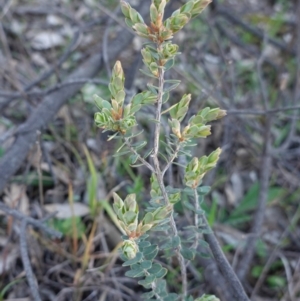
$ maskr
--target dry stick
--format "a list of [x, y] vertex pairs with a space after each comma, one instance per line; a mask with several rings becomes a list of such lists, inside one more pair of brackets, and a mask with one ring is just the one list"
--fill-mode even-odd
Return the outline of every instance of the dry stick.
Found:
[[[75, 85], [63, 87], [62, 88], [47, 95], [28, 119], [20, 128], [20, 130], [25, 131], [22, 134], [18, 135], [13, 145], [0, 160], [0, 193], [3, 189], [7, 182], [15, 173], [19, 169], [26, 157], [31, 147], [36, 140], [36, 131], [46, 127], [66, 101], [76, 94], [81, 88], [82, 84], [75, 84]], [[85, 78], [94, 77], [99, 71], [102, 66], [102, 55], [98, 52], [75, 70], [65, 81], [75, 80], [78, 78]], [[132, 40], [132, 35], [126, 31], [122, 31], [111, 45], [110, 53], [111, 59], [115, 59], [119, 52], [123, 50]], [[142, 8], [144, 11], [146, 5], [144, 4]]]
[[151, 165], [141, 156], [140, 156], [131, 144], [129, 138], [123, 136], [124, 142], [134, 155], [136, 155], [139, 161], [147, 167], [150, 171], [154, 173], [155, 171]]
[[[210, 227], [204, 214], [202, 214], [201, 217], [204, 224], [209, 233], [204, 235], [205, 239], [208, 243], [218, 265], [222, 273], [229, 283], [235, 296], [241, 301], [250, 301], [246, 294], [237, 276], [230, 265], [221, 248], [217, 240]], [[194, 189], [194, 205], [197, 212], [200, 208], [198, 196], [197, 189]], [[199, 215], [195, 211], [194, 219], [194, 223], [196, 227], [198, 227], [199, 221]], [[197, 248], [198, 244], [198, 237], [196, 237], [196, 240], [192, 246], [192, 248]]]
[[46, 226], [42, 223], [45, 222], [48, 218], [48, 217], [45, 219], [40, 221], [27, 216], [19, 212], [18, 210], [12, 209], [6, 205], [1, 202], [0, 203], [0, 210], [3, 211], [8, 215], [10, 215], [19, 220], [25, 220], [27, 224], [29, 224], [39, 229], [53, 237], [59, 238], [63, 235], [61, 233]]
[[268, 272], [278, 252], [277, 252], [284, 239], [285, 239], [289, 232], [289, 231], [295, 227], [300, 216], [300, 205], [298, 205], [298, 207], [290, 223], [286, 228], [282, 234], [281, 234], [277, 244], [276, 245], [269, 256], [267, 261], [262, 271], [261, 272], [259, 277], [251, 293], [251, 298], [255, 298], [254, 297], [262, 284], [263, 283]]
[[[259, 237], [263, 223], [265, 210], [268, 194], [269, 181], [271, 165], [271, 128], [272, 120], [271, 116], [265, 115], [266, 120], [266, 124], [264, 142], [264, 147], [262, 156], [261, 161], [260, 188], [258, 198], [258, 204], [253, 221], [251, 229], [251, 233], [247, 239], [246, 244], [244, 248], [244, 252], [240, 262], [238, 266], [237, 273], [241, 281], [243, 282], [246, 276], [253, 258], [255, 251], [255, 245], [258, 237]], [[258, 66], [257, 68], [260, 86], [262, 94], [264, 109], [268, 111], [268, 97], [267, 92], [261, 71], [261, 67], [264, 59], [262, 54], [258, 62]]]
[[207, 241], [209, 245], [213, 255], [223, 275], [230, 285], [237, 301], [250, 301], [244, 290], [242, 285], [237, 276], [230, 265], [227, 259], [222, 250], [216, 237], [213, 233], [204, 214], [202, 214], [202, 220], [205, 227], [209, 233], [204, 235], [205, 240]]
[[27, 223], [26, 219], [23, 219], [21, 224], [20, 235], [20, 249], [23, 265], [26, 275], [26, 276], [34, 301], [41, 301], [41, 298], [39, 294], [36, 279], [33, 273], [32, 268], [30, 261], [27, 247], [26, 234], [27, 227]]
[[[236, 14], [232, 12], [232, 10], [227, 9], [220, 5], [218, 5], [216, 10], [217, 14], [221, 15], [234, 24], [240, 26], [245, 30], [249, 32], [259, 38], [264, 39], [265, 37], [265, 33], [261, 30], [257, 28], [252, 26], [239, 18]], [[273, 38], [269, 37], [267, 37], [267, 41], [271, 44], [283, 51], [291, 55], [295, 55], [296, 53], [295, 49], [293, 49], [281, 42]]]
[[293, 105], [295, 106], [290, 106], [279, 108], [264, 110], [249, 110], [231, 109], [226, 111], [228, 115], [230, 114], [234, 114], [253, 115], [262, 115], [278, 113], [292, 110], [294, 111], [296, 110], [300, 110], [300, 105]]
[[[50, 77], [67, 59], [76, 47], [77, 47], [79, 39], [81, 35], [81, 33], [78, 29], [74, 34], [73, 40], [72, 41], [67, 48], [63, 55], [59, 58], [58, 62], [53, 65], [50, 69], [46, 71], [35, 80], [31, 82], [31, 83], [24, 87], [24, 95], [26, 95], [25, 93], [38, 84]], [[14, 98], [15, 97], [10, 97], [5, 101], [0, 103], [0, 110], [3, 110]]]
[[[79, 78], [73, 80], [62, 82], [64, 83], [58, 83], [53, 86], [46, 89], [45, 90], [35, 91], [26, 92], [25, 95], [29, 97], [40, 96], [44, 96], [56, 90], [60, 89], [65, 86], [69, 85], [80, 84], [90, 83], [101, 84], [108, 86], [109, 82], [105, 80], [100, 79], [84, 78]], [[9, 91], [0, 91], [0, 96], [6, 97], [19, 98], [23, 97], [24, 93]]]
[[[297, 64], [296, 75], [294, 92], [294, 96], [292, 101], [292, 105], [296, 105], [299, 101], [300, 81], [300, 19], [299, 21], [300, 13], [300, 3], [298, 0], [296, 13], [297, 19], [296, 40], [296, 66]], [[283, 143], [276, 151], [278, 153], [284, 154], [284, 152], [290, 145], [292, 141], [292, 139], [295, 135], [297, 130], [297, 120], [298, 122], [297, 116], [299, 115], [299, 111], [295, 110], [293, 114], [292, 119], [291, 126], [289, 130], [288, 136]]]

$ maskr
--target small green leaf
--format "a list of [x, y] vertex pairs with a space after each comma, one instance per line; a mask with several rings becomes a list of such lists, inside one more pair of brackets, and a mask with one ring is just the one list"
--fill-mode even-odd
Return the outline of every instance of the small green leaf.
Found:
[[193, 260], [195, 256], [196, 253], [194, 249], [190, 249], [185, 247], [182, 247], [180, 251], [180, 252], [185, 259], [189, 260]]
[[156, 290], [154, 290], [158, 293], [165, 292], [167, 291], [166, 282], [164, 279], [160, 279], [156, 281]]
[[125, 276], [135, 278], [144, 276], [145, 272], [142, 270], [143, 271], [135, 270], [130, 270], [126, 272], [125, 275]]
[[166, 64], [165, 63], [164, 67], [166, 71], [170, 69], [174, 66], [174, 61], [175, 63], [174, 58], [173, 58], [169, 60], [168, 60]]
[[176, 236], [172, 238], [172, 248], [175, 248], [179, 246], [181, 241], [180, 242], [180, 237], [178, 236]]
[[173, 90], [178, 87], [180, 83], [177, 83], [172, 85], [163, 91], [165, 92], [163, 93], [170, 92], [172, 90]]
[[156, 278], [162, 278], [167, 274], [168, 270], [166, 268], [162, 268], [159, 272], [155, 273]]
[[150, 260], [146, 260], [146, 261], [141, 262], [141, 264], [140, 264], [142, 268], [147, 270], [151, 268], [152, 266], [152, 262]]
[[155, 274], [160, 272], [162, 268], [161, 264], [157, 263], [154, 263], [150, 269], [147, 271], [151, 274]]
[[151, 73], [142, 69], [139, 69], [139, 71], [143, 73], [145, 75], [149, 77], [151, 77], [156, 79], [158, 78]]
[[144, 248], [149, 246], [152, 244], [148, 241], [140, 241], [142, 242], [138, 243], [139, 248]]
[[169, 294], [165, 297], [162, 299], [165, 301], [177, 301], [179, 297], [176, 293], [171, 293]]
[[147, 298], [152, 298], [155, 294], [155, 292], [151, 291], [150, 292], [144, 293], [143, 292], [142, 297], [146, 299]]
[[197, 190], [199, 194], [204, 195], [208, 194], [210, 192], [211, 188], [210, 186], [200, 186]]
[[122, 265], [123, 266], [130, 266], [137, 263], [141, 261], [143, 256], [141, 252], [138, 252], [136, 255], [136, 257], [130, 260], [125, 261]]
[[169, 92], [164, 92], [162, 99], [162, 103], [166, 103], [168, 101], [170, 94]]
[[144, 253], [144, 258], [147, 260], [153, 260], [156, 256], [158, 252], [158, 248], [156, 248], [156, 249], [149, 253], [145, 254]]
[[152, 252], [157, 249], [158, 249], [158, 247], [155, 243], [154, 245], [149, 245], [151, 246], [144, 247], [142, 251], [144, 255]]
[[152, 287], [151, 286], [151, 285], [155, 280], [156, 279], [155, 275], [148, 275], [150, 276], [145, 276], [147, 277], [143, 280], [138, 281], [138, 283], [146, 288]]

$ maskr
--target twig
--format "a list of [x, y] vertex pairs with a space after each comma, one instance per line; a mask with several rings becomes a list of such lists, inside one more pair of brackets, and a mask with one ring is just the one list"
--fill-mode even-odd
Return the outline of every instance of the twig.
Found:
[[[36, 130], [40, 130], [47, 126], [64, 103], [79, 91], [82, 85], [81, 84], [77, 84], [70, 87], [64, 87], [46, 96], [41, 103], [35, 110], [24, 124], [20, 128], [21, 131], [28, 132], [18, 135], [13, 145], [0, 160], [0, 191], [2, 191], [7, 182], [10, 178], [20, 167], [27, 155], [31, 146], [36, 140]], [[75, 80], [78, 78], [89, 78], [95, 76], [99, 71], [102, 65], [102, 55], [98, 52], [75, 70], [65, 81]], [[119, 52], [130, 43], [132, 36], [126, 31], [119, 34], [112, 46], [110, 54], [112, 59], [116, 57]], [[35, 81], [35, 82], [39, 82], [40, 79]]]
[[[46, 71], [35, 80], [26, 86], [25, 86], [23, 91], [24, 93], [28, 91], [35, 86], [48, 78], [63, 64], [73, 51], [77, 48], [81, 33], [78, 29], [74, 34], [73, 40], [72, 41], [69, 45], [66, 50], [63, 54], [58, 60], [50, 69]], [[14, 98], [15, 97], [11, 97], [5, 101], [0, 103], [0, 110], [3, 110], [7, 104], [11, 102]]]
[[[219, 20], [216, 20], [215, 23], [216, 28], [217, 28], [222, 35], [225, 36], [232, 42], [243, 49], [246, 52], [251, 55], [255, 57], [257, 57], [259, 56], [259, 52], [257, 48], [257, 47], [254, 46], [249, 44], [244, 43], [238, 36], [232, 33], [232, 30], [228, 30]], [[279, 69], [278, 65], [275, 64], [273, 60], [267, 59], [265, 59], [266, 64], [267, 63], [275, 69], [277, 70]]]
[[35, 227], [52, 236], [53, 237], [59, 238], [63, 235], [61, 233], [48, 227], [43, 224], [46, 220], [40, 221], [27, 216], [14, 209], [9, 208], [8, 206], [1, 202], [0, 203], [0, 210], [4, 211], [7, 215], [10, 215], [19, 220], [25, 220], [27, 224], [29, 224]]
[[[225, 8], [220, 5], [218, 5], [216, 11], [216, 13], [224, 17], [232, 23], [242, 27], [245, 30], [249, 32], [257, 37], [261, 39], [265, 39], [265, 33], [261, 30], [250, 25], [244, 21], [240, 19], [237, 15], [232, 12], [232, 10], [229, 11], [229, 10]], [[283, 43], [275, 39], [268, 36], [267, 41], [281, 50], [289, 54], [294, 55], [296, 54], [296, 50], [289, 47]]]
[[[264, 142], [264, 148], [261, 160], [260, 189], [259, 188], [258, 204], [252, 224], [251, 233], [248, 238], [245, 246], [243, 255], [238, 266], [237, 272], [239, 279], [243, 282], [249, 269], [252, 260], [254, 255], [256, 241], [260, 234], [263, 223], [266, 204], [268, 196], [269, 179], [270, 175], [271, 163], [271, 128], [272, 120], [271, 116], [266, 116], [266, 122]], [[261, 70], [261, 68], [263, 57], [263, 53], [261, 57], [258, 62], [257, 68], [259, 76], [259, 84], [260, 82], [262, 96], [264, 109], [268, 111], [268, 96], [266, 92], [264, 81]]]
[[238, 114], [253, 115], [263, 115], [272, 114], [280, 112], [288, 111], [293, 110], [300, 110], [300, 105], [293, 105], [295, 106], [290, 106], [279, 108], [264, 110], [249, 110], [231, 109], [226, 111], [228, 115], [229, 114], [238, 115]]
[[279, 248], [284, 239], [287, 237], [289, 231], [295, 227], [300, 215], [300, 205], [298, 205], [297, 209], [290, 223], [281, 235], [276, 246], [274, 247], [273, 248], [271, 253], [268, 257], [268, 259], [262, 271], [261, 272], [259, 277], [251, 293], [251, 299], [255, 296], [260, 287], [264, 281], [267, 274], [275, 258], [278, 254]]
[[[106, 86], [110, 83], [105, 80], [100, 79], [84, 78], [79, 78], [71, 80], [61, 83], [59, 83], [47, 89], [39, 91], [34, 91], [26, 92], [25, 95], [28, 97], [40, 96], [44, 96], [56, 90], [58, 90], [66, 86], [80, 84], [91, 83], [98, 84], [102, 84]], [[0, 96], [18, 98], [24, 96], [24, 94], [24, 93], [8, 91], [0, 91]]]
[[[295, 85], [294, 92], [294, 96], [292, 101], [292, 105], [296, 105], [299, 101], [300, 81], [300, 22], [299, 18], [300, 14], [300, 4], [298, 0], [297, 5], [297, 10], [296, 15], [298, 16], [297, 20], [296, 35], [296, 44], [297, 46], [295, 54], [296, 54], [296, 67], [297, 65], [296, 72]], [[287, 137], [281, 146], [277, 149], [276, 150], [277, 153], [283, 153], [290, 145], [292, 141], [292, 139], [295, 135], [297, 128], [297, 115], [299, 115], [299, 112], [295, 110], [292, 117], [291, 128], [290, 126], [289, 132]]]
[[212, 231], [204, 214], [202, 214], [202, 221], [205, 227], [209, 233], [204, 235], [205, 240], [207, 241], [213, 254], [216, 261], [223, 275], [230, 285], [235, 296], [236, 300], [243, 301], [250, 301], [245, 292], [237, 276], [230, 265], [222, 250], [216, 237]]
[[39, 294], [36, 279], [33, 273], [32, 268], [29, 257], [26, 238], [27, 222], [24, 218], [21, 224], [20, 235], [19, 240], [20, 238], [20, 249], [23, 265], [26, 275], [27, 280], [30, 287], [33, 298], [36, 301], [41, 301], [41, 298]]
[[37, 134], [37, 139], [36, 143], [37, 147], [37, 158], [38, 160], [37, 165], [37, 169], [39, 185], [39, 190], [40, 202], [42, 206], [44, 205], [44, 201], [43, 184], [43, 172], [41, 167], [42, 161], [43, 157], [42, 159], [41, 142], [41, 133], [39, 130]]
[[129, 140], [129, 138], [124, 137], [124, 142], [131, 151], [131, 152], [137, 156], [138, 160], [146, 166], [150, 171], [154, 173], [155, 172], [153, 167], [142, 157], [137, 152], [132, 146]]
[[176, 157], [177, 159], [178, 153], [179, 151], [181, 146], [180, 143], [179, 143], [176, 148], [173, 154], [169, 160], [169, 161], [165, 167], [164, 168], [162, 172], [162, 175], [163, 177], [165, 173], [169, 168], [175, 159]]
[[[194, 209], [195, 207], [194, 216], [194, 224], [197, 229], [199, 225], [199, 215], [198, 213], [200, 208], [199, 204], [199, 200], [198, 196], [197, 189], [194, 189]], [[198, 246], [199, 234], [197, 231], [194, 243], [192, 244], [192, 248], [197, 249]]]

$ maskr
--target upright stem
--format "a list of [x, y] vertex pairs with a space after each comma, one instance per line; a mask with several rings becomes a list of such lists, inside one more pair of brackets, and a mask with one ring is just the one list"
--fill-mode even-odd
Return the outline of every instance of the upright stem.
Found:
[[[161, 113], [163, 97], [164, 89], [164, 68], [159, 68], [159, 74], [158, 78], [159, 82], [158, 96], [156, 110], [156, 120], [154, 140], [153, 160], [155, 173], [165, 204], [171, 206], [167, 192], [164, 183], [163, 178], [163, 174], [161, 170], [158, 156], [159, 150], [159, 142], [161, 123]], [[183, 257], [180, 252], [181, 246], [179, 245], [175, 250], [176, 254], [180, 267], [181, 271], [182, 283], [182, 300], [184, 300], [187, 294], [187, 278], [185, 262]], [[170, 218], [170, 223], [173, 234], [173, 236], [178, 236], [178, 232], [174, 218], [173, 213]], [[161, 45], [157, 45], [158, 53], [161, 49]]]
[[[199, 200], [198, 196], [197, 189], [194, 189], [194, 206], [195, 210], [194, 217], [194, 224], [197, 229], [199, 225], [199, 217], [198, 213], [197, 213], [200, 208], [199, 204]], [[196, 234], [195, 240], [192, 246], [192, 248], [197, 249], [198, 245], [199, 235], [198, 231]]]

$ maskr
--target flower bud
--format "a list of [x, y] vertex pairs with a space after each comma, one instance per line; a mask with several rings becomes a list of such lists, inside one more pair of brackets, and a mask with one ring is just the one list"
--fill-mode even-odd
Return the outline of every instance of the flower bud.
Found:
[[137, 213], [138, 211], [138, 206], [136, 200], [136, 195], [134, 194], [130, 194], [125, 198], [124, 203], [125, 211], [131, 211]]
[[136, 23], [133, 27], [133, 28], [136, 32], [139, 35], [146, 38], [148, 37], [148, 26], [146, 24], [142, 23]]
[[182, 121], [186, 114], [188, 110], [188, 106], [191, 99], [191, 94], [186, 95], [185, 93], [179, 103], [170, 110], [170, 114], [172, 118], [179, 119], [177, 120]]
[[169, 59], [174, 57], [177, 53], [177, 51], [179, 47], [178, 45], [170, 43], [168, 43], [164, 45], [162, 53], [163, 53], [164, 59]]
[[189, 17], [187, 15], [183, 14], [181, 14], [171, 17], [170, 24], [170, 29], [175, 33], [185, 26], [188, 22], [189, 21]]
[[171, 119], [173, 120], [169, 120], [169, 123], [173, 133], [180, 139], [182, 136], [181, 137], [180, 126], [180, 122], [176, 119]]
[[186, 171], [191, 171], [196, 172], [198, 169], [198, 164], [199, 166], [198, 159], [199, 158], [194, 157], [189, 163], [186, 168]]
[[123, 200], [119, 197], [117, 193], [114, 192], [113, 195], [114, 201], [113, 206], [116, 213], [117, 213], [117, 210], [122, 210], [124, 206], [124, 204]]
[[122, 0], [121, 0], [120, 5], [121, 3], [121, 9], [125, 17], [130, 19], [130, 12], [129, 14], [130, 9], [130, 5], [126, 2]]
[[158, 19], [158, 10], [154, 3], [152, 3], [150, 7], [150, 15], [151, 21], [153, 24], [157, 24], [156, 23]]
[[147, 48], [143, 48], [141, 51], [144, 61], [145, 64], [147, 65], [151, 63], [153, 61], [151, 53], [149, 49]]
[[190, 13], [192, 10], [194, 6], [194, 1], [190, 1], [188, 2], [181, 7], [180, 10], [181, 13]]
[[212, 1], [213, 0], [198, 0], [196, 1], [195, 1], [194, 5], [191, 11], [191, 17], [193, 18], [200, 14]]
[[216, 164], [218, 160], [222, 150], [220, 149], [222, 148], [219, 148], [217, 149], [210, 154], [208, 158], [208, 164], [212, 164], [216, 165]]
[[138, 246], [134, 240], [125, 240], [123, 243], [122, 250], [123, 254], [129, 259], [131, 259], [135, 258], [138, 251], [139, 251]]
[[153, 226], [152, 224], [145, 224], [147, 225], [143, 225], [141, 228], [141, 233], [143, 233], [143, 234], [150, 230]]
[[171, 204], [175, 204], [176, 203], [180, 200], [181, 194], [182, 193], [178, 192], [174, 194], [172, 194], [169, 196], [169, 200]]
[[160, 207], [158, 208], [153, 212], [154, 220], [156, 223], [161, 221], [167, 217], [172, 210], [172, 207]]

